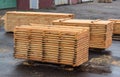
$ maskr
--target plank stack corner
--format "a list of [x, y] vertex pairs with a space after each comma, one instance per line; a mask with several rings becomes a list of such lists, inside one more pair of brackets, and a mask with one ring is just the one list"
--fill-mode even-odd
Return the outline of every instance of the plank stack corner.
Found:
[[113, 34], [119, 34], [120, 36], [120, 19], [110, 19], [108, 20], [113, 21]]
[[85, 27], [89, 27], [90, 29], [90, 48], [107, 49], [105, 48], [108, 48], [112, 43], [112, 38], [113, 26], [113, 22], [111, 21], [95, 20], [87, 20], [73, 19], [58, 19], [60, 20], [55, 20], [53, 21], [53, 25], [61, 25], [70, 26]]
[[52, 63], [68, 65], [75, 67], [80, 65], [88, 60], [88, 56], [89, 40], [89, 28], [84, 27], [80, 27], [58, 26], [52, 26], [40, 25], [40, 24], [37, 26], [27, 26], [27, 25], [16, 27], [14, 33], [15, 50], [14, 54], [15, 58], [22, 59], [32, 60], [36, 61]]
[[15, 26], [28, 25], [30, 24], [28, 23], [31, 23], [44, 24], [48, 25], [52, 24], [52, 21], [57, 19], [66, 18], [74, 18], [74, 15], [72, 14], [60, 13], [56, 13], [42, 12], [22, 12], [18, 11], [20, 12], [14, 11], [10, 11], [6, 13], [5, 18], [5, 31], [8, 32], [13, 32], [13, 31], [15, 27]]

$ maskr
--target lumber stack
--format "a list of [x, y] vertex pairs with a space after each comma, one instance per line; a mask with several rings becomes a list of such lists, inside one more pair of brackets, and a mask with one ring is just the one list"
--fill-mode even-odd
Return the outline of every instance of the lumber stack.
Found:
[[113, 25], [113, 34], [120, 34], [120, 19], [110, 19], [111, 22], [112, 20], [114, 24]]
[[27, 25], [16, 27], [14, 32], [15, 50], [14, 54], [15, 58], [22, 59], [32, 60], [36, 61], [52, 63], [62, 64], [74, 66], [78, 66], [83, 63], [87, 61], [88, 60], [88, 56], [89, 40], [89, 28], [84, 27], [80, 27], [56, 26], [52, 26], [40, 25], [40, 24], [36, 26], [27, 26]]
[[61, 19], [53, 21], [53, 25], [61, 25], [70, 26], [85, 27], [89, 27], [90, 29], [90, 48], [96, 48], [105, 49], [109, 47], [112, 43], [112, 39], [113, 25], [112, 21], [108, 21], [98, 20], [86, 20], [72, 19]]
[[113, 0], [98, 0], [99, 3], [112, 3]]
[[66, 18], [72, 18], [75, 16], [72, 14], [58, 13], [51, 13], [47, 12], [49, 13], [45, 12], [22, 12], [10, 11], [12, 12], [7, 12], [5, 16], [5, 28], [6, 32], [13, 32], [15, 26], [28, 25], [30, 24], [28, 23], [31, 23], [44, 24], [48, 25], [52, 24], [52, 21], [57, 19]]

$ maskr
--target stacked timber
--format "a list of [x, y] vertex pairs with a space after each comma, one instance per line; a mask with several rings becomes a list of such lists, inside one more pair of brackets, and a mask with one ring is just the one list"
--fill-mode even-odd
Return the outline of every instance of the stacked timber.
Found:
[[70, 26], [85, 27], [89, 27], [90, 29], [90, 48], [94, 48], [105, 49], [109, 47], [112, 43], [112, 38], [113, 26], [113, 22], [111, 21], [95, 20], [86, 20], [72, 19], [61, 19], [53, 21], [53, 25], [61, 25]]
[[84, 27], [80, 27], [56, 26], [52, 26], [40, 25], [40, 24], [36, 26], [27, 26], [27, 25], [16, 27], [14, 33], [15, 48], [13, 49], [15, 50], [14, 54], [15, 58], [22, 59], [32, 60], [36, 61], [52, 63], [62, 64], [69, 65], [74, 66], [72, 67], [78, 66], [87, 61], [88, 60], [88, 56], [89, 40], [89, 28]]
[[112, 20], [114, 24], [113, 25], [113, 34], [120, 34], [120, 19], [110, 19], [111, 22]]
[[112, 3], [113, 0], [98, 0], [99, 3]]
[[52, 21], [57, 19], [66, 18], [72, 18], [75, 16], [72, 14], [58, 13], [51, 13], [47, 12], [49, 13], [45, 12], [22, 12], [10, 11], [12, 12], [7, 12], [5, 16], [5, 28], [6, 32], [13, 32], [15, 26], [25, 25], [29, 25], [29, 23], [31, 23], [44, 24], [48, 25], [52, 24]]

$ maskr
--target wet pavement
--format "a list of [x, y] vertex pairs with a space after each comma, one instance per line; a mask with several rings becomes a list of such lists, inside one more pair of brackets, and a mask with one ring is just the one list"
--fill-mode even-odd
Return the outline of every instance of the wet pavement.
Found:
[[[90, 56], [88, 57], [92, 58], [95, 57], [99, 57], [103, 55], [111, 56], [112, 58], [112, 62], [110, 66], [111, 72], [112, 73], [104, 73], [100, 74], [87, 72], [76, 71], [66, 71], [56, 66], [52, 65], [43, 65], [43, 64], [36, 66], [31, 66], [25, 65], [23, 64], [23, 60], [19, 60], [14, 58], [13, 55], [14, 51], [13, 46], [14, 48], [13, 39], [13, 34], [11, 33], [5, 33], [3, 26], [0, 26], [0, 77], [120, 77], [120, 41], [113, 41], [113, 42], [112, 46], [105, 51], [100, 53], [96, 52], [90, 52]], [[55, 12], [72, 13], [76, 14], [76, 18], [93, 19], [101, 19], [116, 18], [120, 18], [120, 0], [117, 0], [117, 2], [113, 2], [112, 4], [108, 3], [110, 4], [99, 3], [101, 4], [95, 3], [90, 3], [74, 5], [66, 6], [60, 6], [55, 9], [57, 10], [33, 10], [36, 11], [44, 11]], [[0, 13], [0, 14], [4, 15], [6, 11], [5, 10], [1, 12]]]

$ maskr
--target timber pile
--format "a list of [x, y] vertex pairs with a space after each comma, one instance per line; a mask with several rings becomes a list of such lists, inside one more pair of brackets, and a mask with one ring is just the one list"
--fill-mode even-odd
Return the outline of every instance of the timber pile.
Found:
[[94, 48], [105, 49], [109, 47], [112, 43], [112, 36], [113, 26], [113, 22], [112, 21], [108, 21], [96, 20], [86, 20], [72, 19], [61, 19], [53, 21], [53, 25], [61, 25], [70, 26], [85, 27], [90, 27], [90, 48]]
[[89, 28], [83, 27], [77, 27], [59, 26], [47, 26], [38, 24], [40, 25], [36, 26], [27, 26], [27, 25], [16, 27], [14, 33], [15, 48], [15, 52], [14, 54], [15, 58], [22, 59], [32, 60], [36, 61], [52, 63], [62, 64], [69, 65], [74, 66], [72, 67], [78, 66], [87, 61], [88, 60], [88, 56], [89, 40]]
[[102, 3], [112, 3], [113, 0], [100, 0], [97, 2]]
[[113, 34], [120, 34], [120, 19], [111, 19], [109, 20], [114, 22], [113, 27]]
[[5, 28], [6, 32], [13, 32], [15, 26], [28, 25], [30, 24], [28, 23], [31, 23], [44, 24], [48, 25], [52, 24], [52, 21], [57, 19], [66, 18], [72, 18], [75, 16], [72, 14], [58, 13], [54, 13], [40, 12], [22, 12], [10, 11], [12, 12], [7, 12], [5, 16]]

